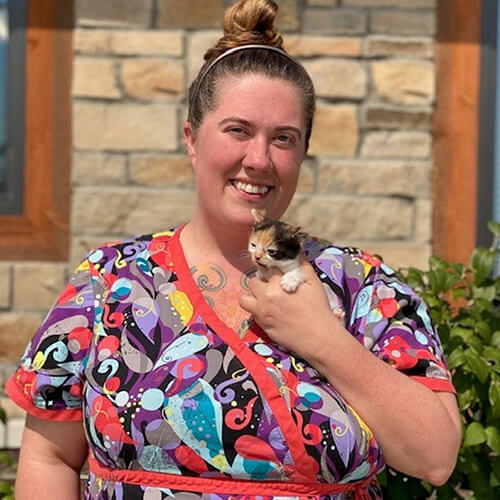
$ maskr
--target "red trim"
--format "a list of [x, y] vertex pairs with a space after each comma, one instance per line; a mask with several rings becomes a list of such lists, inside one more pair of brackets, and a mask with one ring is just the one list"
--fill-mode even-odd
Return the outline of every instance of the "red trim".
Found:
[[309, 496], [333, 494], [364, 489], [376, 479], [372, 476], [362, 481], [343, 484], [333, 484], [308, 482], [300, 483], [288, 482], [239, 480], [220, 478], [212, 478], [193, 476], [185, 476], [173, 474], [125, 469], [112, 469], [99, 464], [95, 458], [90, 455], [89, 460], [90, 472], [100, 479], [143, 486], [160, 487], [172, 489], [179, 489], [184, 491], [205, 493], [210, 492], [217, 494], [230, 494], [234, 495], [245, 494], [259, 496], [290, 496], [305, 495]]
[[24, 393], [24, 388], [17, 383], [15, 379], [17, 372], [7, 381], [5, 387], [7, 393], [11, 400], [15, 402], [20, 407], [25, 410], [29, 414], [41, 419], [55, 421], [82, 421], [82, 409], [78, 408], [74, 409], [55, 410], [43, 409], [34, 406], [33, 401]]
[[180, 241], [180, 234], [184, 226], [181, 226], [170, 239], [169, 246], [175, 272], [179, 279], [194, 308], [200, 313], [206, 323], [212, 327], [234, 352], [244, 366], [251, 374], [268, 403], [278, 423], [288, 445], [295, 467], [292, 475], [292, 479], [309, 482], [315, 482], [318, 469], [318, 464], [307, 452], [300, 432], [281, 394], [267, 371], [265, 361], [248, 347], [246, 342], [258, 334], [258, 330], [252, 327], [252, 334], [241, 339], [236, 332], [225, 324], [208, 305], [193, 279], [184, 255]]
[[432, 390], [436, 392], [448, 392], [456, 394], [456, 390], [452, 384], [452, 383], [446, 380], [440, 379], [421, 376], [410, 376], [410, 378], [418, 382]]

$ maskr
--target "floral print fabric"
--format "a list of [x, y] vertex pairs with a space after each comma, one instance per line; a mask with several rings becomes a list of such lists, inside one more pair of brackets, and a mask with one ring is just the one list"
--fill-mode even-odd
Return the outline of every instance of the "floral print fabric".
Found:
[[[91, 472], [85, 498], [96, 500], [224, 499], [289, 498], [345, 499], [350, 498], [381, 498], [377, 483], [369, 480], [384, 467], [383, 456], [371, 431], [356, 412], [324, 377], [305, 361], [273, 344], [256, 324], [242, 339], [216, 317], [193, 282], [179, 242], [180, 229], [106, 245], [91, 252], [81, 263], [26, 350], [20, 366], [7, 385], [10, 397], [36, 417], [60, 420], [83, 420], [91, 454]], [[439, 343], [424, 304], [385, 264], [359, 250], [340, 248], [312, 238], [305, 245], [306, 254], [326, 289], [332, 308], [343, 308], [347, 330], [381, 359], [434, 390], [454, 392]]]

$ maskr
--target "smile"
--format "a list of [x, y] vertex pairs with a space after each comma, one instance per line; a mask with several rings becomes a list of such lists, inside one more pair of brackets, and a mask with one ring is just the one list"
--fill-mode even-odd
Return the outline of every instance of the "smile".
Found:
[[257, 185], [246, 183], [239, 181], [233, 181], [233, 185], [239, 190], [249, 194], [261, 194], [261, 195], [265, 194], [269, 191], [270, 187], [269, 186]]

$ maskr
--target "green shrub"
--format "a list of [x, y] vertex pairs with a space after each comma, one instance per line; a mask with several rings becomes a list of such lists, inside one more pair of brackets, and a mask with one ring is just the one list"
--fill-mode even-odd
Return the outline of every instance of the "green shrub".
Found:
[[438, 488], [413, 478], [406, 477], [391, 470], [385, 471], [380, 478], [386, 500], [425, 499], [432, 494], [435, 499], [458, 499], [491, 500], [500, 499], [500, 277], [492, 278], [496, 259], [499, 253], [497, 249], [500, 238], [500, 223], [489, 222], [489, 227], [495, 237], [491, 248], [477, 247], [473, 253], [469, 266], [448, 262], [437, 257], [430, 257], [428, 271], [422, 271], [412, 267], [399, 270], [399, 275], [427, 302], [440, 337], [457, 392], [462, 419], [464, 436], [456, 468], [447, 484]]

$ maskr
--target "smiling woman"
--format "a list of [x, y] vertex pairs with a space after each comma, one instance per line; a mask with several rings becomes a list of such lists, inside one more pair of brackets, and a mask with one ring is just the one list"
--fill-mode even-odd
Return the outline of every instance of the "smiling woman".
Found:
[[254, 271], [247, 249], [257, 210], [273, 218], [281, 217], [295, 193], [300, 166], [307, 152], [314, 111], [314, 88], [302, 65], [282, 50], [282, 38], [273, 26], [277, 5], [269, 0], [240, 0], [226, 11], [223, 38], [205, 54], [206, 61], [189, 92], [189, 115], [182, 129], [196, 181], [197, 199], [193, 219], [172, 229], [103, 245], [87, 254], [29, 345], [20, 366], [7, 385], [10, 396], [29, 413], [21, 453], [15, 499], [52, 498], [55, 483], [62, 498], [77, 499], [78, 474], [89, 446], [90, 475], [85, 496], [89, 500], [203, 499], [312, 498], [318, 500], [381, 499], [376, 476], [386, 463], [401, 471], [441, 485], [453, 471], [460, 440], [460, 427], [453, 387], [436, 332], [424, 302], [380, 260], [358, 249], [341, 247], [315, 237], [307, 237], [299, 256], [302, 284], [290, 294], [282, 289], [279, 276], [271, 276], [267, 282], [250, 277]]

